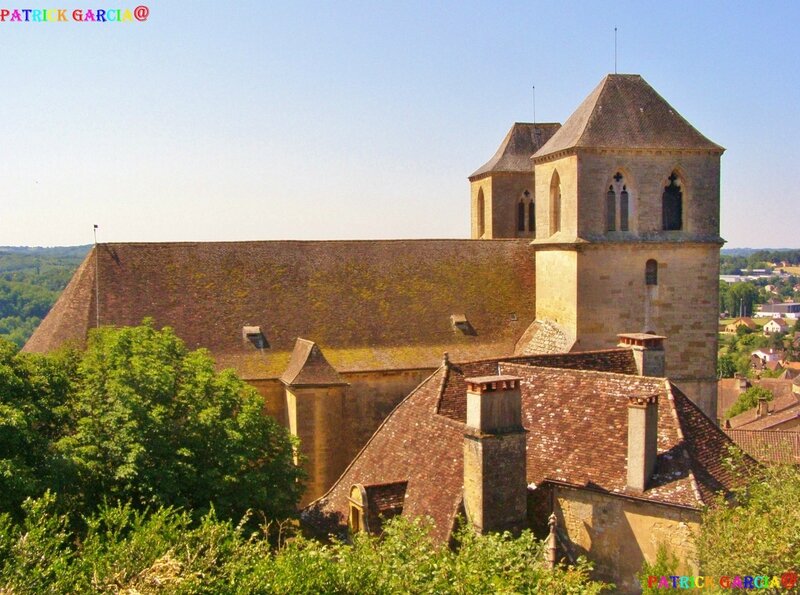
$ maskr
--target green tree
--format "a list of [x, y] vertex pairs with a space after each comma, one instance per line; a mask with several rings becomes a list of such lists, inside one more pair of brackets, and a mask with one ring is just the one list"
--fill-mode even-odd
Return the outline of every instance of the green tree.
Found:
[[752, 477], [744, 487], [737, 491], [734, 499], [718, 498], [717, 502], [704, 513], [701, 527], [696, 544], [703, 574], [718, 576], [729, 574], [735, 569], [744, 569], [751, 575], [780, 576], [787, 571], [800, 569], [800, 507], [796, 506], [800, 498], [800, 473], [795, 466], [777, 466], [762, 470], [758, 476]]
[[727, 293], [727, 301], [726, 308], [731, 316], [751, 316], [753, 312], [753, 307], [757, 300], [758, 296], [758, 290], [752, 283], [746, 282], [732, 283]]
[[72, 499], [71, 506], [79, 510], [92, 510], [105, 499], [130, 501], [136, 506], [177, 506], [204, 512], [212, 503], [220, 517], [238, 518], [251, 508], [272, 519], [293, 513], [301, 491], [300, 472], [293, 462], [293, 443], [287, 430], [263, 412], [263, 399], [230, 370], [216, 374], [213, 361], [205, 350], [189, 352], [169, 327], [157, 331], [150, 320], [138, 327], [102, 328], [91, 334], [88, 348], [77, 368], [69, 432], [55, 443], [55, 449], [71, 466], [72, 482], [63, 486], [62, 494]]
[[757, 386], [751, 386], [742, 393], [734, 404], [725, 413], [725, 418], [730, 418], [753, 408], [758, 405], [759, 400], [763, 399], [770, 401], [774, 399], [773, 393], [765, 388]]
[[379, 593], [537, 593], [557, 595], [598, 593], [609, 587], [589, 578], [591, 566], [581, 559], [576, 566], [545, 567], [542, 544], [526, 531], [516, 540], [508, 534], [480, 536], [462, 527], [456, 548], [434, 542], [426, 520], [412, 521], [399, 517], [387, 522], [383, 536], [356, 535], [352, 546], [338, 541], [328, 545], [298, 537], [273, 550], [263, 531], [248, 534], [243, 525], [219, 520], [212, 511], [197, 522], [186, 512], [162, 507], [147, 513], [133, 509], [130, 505], [101, 506], [96, 513], [85, 519], [86, 529], [79, 538], [68, 529], [76, 525], [74, 520], [55, 512], [54, 499], [48, 494], [41, 499], [25, 501], [26, 516], [21, 524], [12, 523], [7, 515], [0, 515], [0, 591], [19, 594], [112, 592], [135, 593]]
[[732, 378], [736, 372], [736, 363], [733, 357], [729, 355], [723, 355], [718, 358], [717, 365], [717, 374], [718, 378]]

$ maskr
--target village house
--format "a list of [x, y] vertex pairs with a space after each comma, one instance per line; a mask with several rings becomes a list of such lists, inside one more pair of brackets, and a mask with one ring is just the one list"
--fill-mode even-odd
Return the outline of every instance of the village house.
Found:
[[785, 320], [781, 318], [774, 318], [769, 321], [763, 326], [763, 331], [765, 335], [769, 335], [788, 332], [789, 328], [789, 324]]
[[747, 317], [739, 317], [729, 323], [725, 326], [725, 333], [736, 333], [739, 328], [743, 326], [750, 330], [754, 330], [757, 328], [757, 324], [751, 318]]

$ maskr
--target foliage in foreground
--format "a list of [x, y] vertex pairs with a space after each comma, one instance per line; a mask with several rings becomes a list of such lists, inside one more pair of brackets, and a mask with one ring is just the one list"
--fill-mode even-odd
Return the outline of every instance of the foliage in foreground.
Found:
[[293, 514], [302, 487], [293, 458], [293, 442], [285, 428], [263, 413], [263, 399], [231, 371], [216, 373], [212, 358], [203, 350], [190, 352], [170, 328], [158, 330], [148, 321], [139, 327], [103, 328], [93, 332], [86, 352], [69, 351], [47, 357], [21, 353], [0, 339], [0, 511], [17, 513], [24, 498], [40, 496], [47, 488], [58, 494], [61, 509], [88, 517], [104, 500], [130, 502], [136, 508], [176, 506], [201, 514], [213, 505], [220, 517], [239, 519], [249, 508], [271, 520]]
[[212, 511], [195, 523], [187, 513], [161, 507], [148, 515], [127, 506], [104, 506], [85, 523], [89, 530], [80, 541], [67, 529], [75, 523], [53, 511], [54, 497], [47, 493], [42, 499], [25, 501], [26, 515], [21, 525], [14, 524], [8, 515], [0, 515], [0, 589], [19, 594], [92, 592], [167, 593], [436, 593], [599, 593], [604, 585], [588, 580], [589, 566], [583, 562], [577, 567], [549, 570], [544, 567], [542, 545], [527, 532], [515, 540], [506, 535], [476, 536], [471, 530], [461, 529], [457, 551], [433, 544], [428, 523], [397, 518], [388, 523], [382, 539], [360, 534], [352, 546], [341, 543], [326, 544], [295, 537], [274, 550], [262, 533], [248, 534], [242, 527], [217, 519]]
[[701, 566], [705, 575], [722, 576], [736, 571], [753, 575], [776, 576], [788, 571], [800, 569], [800, 506], [800, 472], [795, 466], [776, 466], [765, 469], [762, 475], [752, 478], [745, 487], [737, 491], [735, 499], [728, 503], [720, 499], [715, 507], [710, 508], [703, 516], [702, 528], [696, 543]]

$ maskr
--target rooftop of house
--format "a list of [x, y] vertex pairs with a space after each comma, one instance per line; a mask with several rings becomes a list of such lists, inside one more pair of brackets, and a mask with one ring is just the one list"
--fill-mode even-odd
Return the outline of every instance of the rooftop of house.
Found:
[[[96, 321], [95, 273], [98, 269], [100, 324], [135, 325], [150, 316], [157, 325], [170, 325], [190, 348], [208, 347], [221, 367], [233, 367], [246, 379], [279, 378], [288, 366], [298, 336], [321, 345], [329, 362], [340, 372], [438, 367], [443, 351], [462, 359], [513, 353], [517, 342], [535, 318], [535, 260], [526, 240], [496, 240], [488, 243], [468, 240], [390, 240], [384, 241], [289, 241], [182, 243], [101, 243], [90, 252], [59, 299], [24, 348], [28, 351], [45, 352], [70, 342], [82, 344]], [[452, 315], [465, 314], [473, 332], [465, 333], [453, 327]], [[260, 344], [247, 339], [247, 332], [261, 332]]]
[[729, 437], [747, 453], [755, 459], [764, 463], [779, 463], [800, 464], [800, 432], [792, 431], [731, 429], [726, 431]]
[[[559, 152], [577, 148], [692, 150], [703, 150], [722, 153], [724, 149], [701, 134], [652, 88], [639, 74], [608, 74], [581, 104], [565, 123], [535, 155], [537, 159]], [[620, 126], [619, 122], [625, 122], [626, 126]]]
[[[763, 430], [770, 429], [800, 417], [800, 395], [794, 393], [790, 390], [788, 394], [782, 393], [766, 403], [767, 411], [761, 414], [758, 407], [751, 409], [733, 417], [726, 421], [725, 426], [731, 429]], [[792, 383], [786, 382], [790, 387]]]
[[[434, 519], [436, 537], [446, 541], [462, 503], [463, 479], [463, 447], [466, 413], [466, 378], [509, 374], [521, 378], [522, 420], [527, 432], [527, 481], [533, 487], [549, 481], [675, 506], [697, 509], [711, 502], [716, 492], [729, 490], [740, 481], [722, 462], [733, 442], [667, 379], [636, 376], [632, 352], [626, 348], [593, 352], [495, 359], [443, 365], [404, 400], [386, 420], [332, 488], [304, 511], [303, 520], [321, 531], [338, 532], [345, 526], [348, 512], [347, 492], [353, 484], [368, 485], [407, 481], [403, 515], [428, 515]], [[646, 491], [637, 493], [627, 488], [627, 405], [629, 396], [658, 395], [658, 459]]]

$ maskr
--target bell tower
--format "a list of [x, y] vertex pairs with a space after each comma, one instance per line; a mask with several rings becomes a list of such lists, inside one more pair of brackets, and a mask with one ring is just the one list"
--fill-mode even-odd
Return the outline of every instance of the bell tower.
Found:
[[575, 350], [614, 347], [619, 328], [666, 336], [665, 373], [714, 420], [716, 413], [716, 378], [719, 250], [723, 242], [719, 235], [720, 159], [724, 149], [698, 132], [639, 75], [607, 75], [556, 133], [534, 154], [535, 203], [536, 293], [536, 317], [561, 324], [576, 336]]
[[471, 238], [476, 239], [513, 238], [535, 238], [536, 220], [536, 209], [534, 195], [534, 171], [532, 159], [533, 154], [546, 143], [559, 128], [560, 124], [548, 124], [514, 123], [492, 159], [477, 170], [469, 177], [471, 185]]

